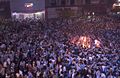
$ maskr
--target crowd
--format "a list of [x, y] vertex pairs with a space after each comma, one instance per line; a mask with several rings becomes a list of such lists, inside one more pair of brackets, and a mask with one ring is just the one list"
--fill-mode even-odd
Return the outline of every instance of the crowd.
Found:
[[[26, 19], [28, 20], [4, 20], [0, 21], [0, 78], [120, 78], [120, 23], [115, 21], [111, 18], [107, 17], [94, 17], [96, 18], [88, 19], [77, 18], [73, 19], [64, 19], [46, 21], [34, 20]], [[99, 39], [101, 43], [101, 47], [97, 47], [93, 44], [91, 48], [87, 48], [80, 46], [78, 46], [70, 41], [72, 37], [76, 36], [76, 35], [80, 36], [85, 35], [90, 36], [93, 40], [95, 39]]]

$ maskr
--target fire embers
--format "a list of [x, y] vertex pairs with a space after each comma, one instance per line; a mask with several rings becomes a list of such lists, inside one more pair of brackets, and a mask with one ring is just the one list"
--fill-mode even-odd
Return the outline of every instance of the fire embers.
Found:
[[69, 41], [73, 44], [76, 44], [78, 46], [82, 46], [82, 48], [92, 48], [93, 46], [99, 48], [101, 43], [100, 42], [100, 41], [96, 39], [94, 40], [93, 40], [88, 36], [79, 36], [81, 37], [77, 36], [73, 38]]
[[86, 36], [77, 37], [79, 36], [75, 37], [71, 40], [71, 43], [76, 44], [78, 46], [82, 46], [84, 48], [91, 48], [91, 38]]

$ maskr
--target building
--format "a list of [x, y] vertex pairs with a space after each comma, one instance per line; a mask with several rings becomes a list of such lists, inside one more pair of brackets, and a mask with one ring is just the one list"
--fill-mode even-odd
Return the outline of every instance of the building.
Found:
[[44, 19], [45, 17], [45, 0], [11, 0], [11, 5], [12, 17], [18, 19], [24, 19], [28, 18], [37, 19]]
[[42, 19], [47, 18], [45, 19], [56, 18], [64, 18], [75, 17], [79, 17], [85, 15], [90, 14], [94, 12], [95, 15], [103, 14], [107, 14], [108, 11], [109, 13], [111, 9], [113, 4], [116, 1], [114, 0], [0, 0], [0, 15], [3, 19], [3, 17], [6, 18], [10, 17], [12, 15], [13, 18], [22, 19], [30, 18], [37, 19]]
[[8, 0], [0, 0], [0, 18], [6, 18], [4, 19], [8, 18], [6, 19], [11, 18], [11, 12], [10, 5], [10, 1]]
[[83, 0], [84, 2], [82, 6], [83, 8], [83, 14], [86, 14], [84, 15], [94, 13], [96, 15], [100, 15], [107, 14], [108, 8], [108, 7], [110, 4], [110, 0]]
[[56, 18], [61, 17], [59, 18], [72, 17], [77, 17], [90, 14], [93, 13], [96, 15], [103, 15], [108, 13], [108, 11], [109, 13], [112, 7], [112, 3], [113, 4], [115, 0], [46, 0], [46, 5], [45, 3], [46, 7], [46, 18]]
[[79, 10], [80, 12], [80, 9], [79, 4], [80, 6], [82, 2], [81, 1], [83, 0], [46, 0], [46, 18], [50, 19], [51, 18], [65, 18], [72, 17], [76, 17], [80, 15]]

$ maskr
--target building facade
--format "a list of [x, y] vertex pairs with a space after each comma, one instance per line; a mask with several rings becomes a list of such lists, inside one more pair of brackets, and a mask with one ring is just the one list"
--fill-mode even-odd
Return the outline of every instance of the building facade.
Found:
[[83, 12], [83, 14], [87, 15], [85, 14], [90, 14], [94, 12], [95, 15], [102, 15], [107, 14], [108, 10], [111, 9], [111, 4], [113, 4], [113, 1], [111, 0], [83, 0], [85, 1], [82, 6]]
[[10, 1], [8, 0], [0, 0], [0, 18], [11, 18], [11, 12], [10, 5]]
[[106, 13], [111, 10], [112, 6], [115, 2], [117, 0], [0, 0], [0, 16], [5, 17], [10, 17], [12, 15], [13, 18], [18, 18], [22, 19], [29, 18], [44, 18], [48, 19], [53, 18], [64, 18], [75, 17], [79, 17], [84, 15], [89, 14], [94, 12], [96, 15], [102, 14], [106, 14]]
[[60, 18], [67, 17], [77, 17], [92, 13], [94, 12], [96, 15], [107, 14], [108, 11], [109, 13], [110, 9], [111, 11], [112, 5], [115, 1], [116, 0], [46, 0], [46, 5], [45, 3], [46, 7], [46, 18], [55, 18], [62, 17]]
[[79, 13], [80, 7], [79, 6], [83, 3], [81, 1], [83, 0], [46, 0], [46, 18], [49, 18], [47, 19], [52, 18], [56, 18], [60, 17], [61, 18], [76, 17], [80, 15]]

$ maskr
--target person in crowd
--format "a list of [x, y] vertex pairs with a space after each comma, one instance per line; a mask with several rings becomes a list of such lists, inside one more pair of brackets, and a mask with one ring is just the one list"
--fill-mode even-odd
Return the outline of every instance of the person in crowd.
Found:
[[[27, 19], [25, 20], [4, 20], [0, 21], [0, 78], [119, 78], [120, 76], [120, 23], [115, 21], [111, 18], [106, 16], [95, 16], [93, 21], [88, 21], [91, 19], [86, 19], [74, 18], [62, 20], [61, 19], [55, 20], [44, 21]], [[83, 35], [89, 35], [91, 39], [94, 43], [94, 40], [99, 40], [99, 48], [97, 45], [97, 48], [94, 44], [89, 47], [90, 48], [83, 47], [80, 45], [76, 45], [76, 44], [78, 40], [74, 40], [74, 44], [73, 42], [72, 44], [70, 40], [74, 38], [72, 37], [78, 38]]]

